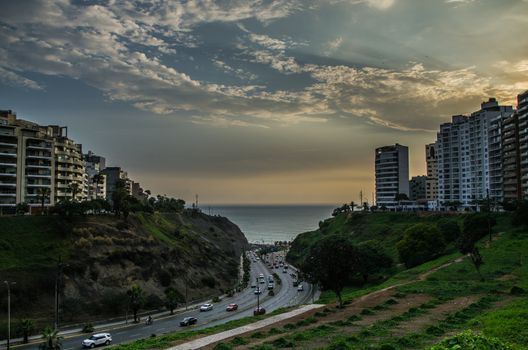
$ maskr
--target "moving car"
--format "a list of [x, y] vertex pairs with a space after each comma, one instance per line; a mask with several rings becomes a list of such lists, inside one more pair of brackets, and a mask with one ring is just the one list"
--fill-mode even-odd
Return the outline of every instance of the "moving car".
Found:
[[180, 322], [180, 326], [187, 326], [192, 325], [197, 323], [197, 318], [193, 317], [186, 317]]
[[213, 304], [207, 303], [205, 304], [203, 304], [200, 308], [201, 313], [203, 311], [209, 311], [213, 309]]
[[251, 288], [256, 288], [256, 284], [254, 281], [251, 285]]
[[93, 334], [90, 338], [83, 340], [82, 345], [83, 348], [93, 348], [97, 346], [104, 345], [108, 345], [112, 342], [112, 338], [110, 334], [111, 333], [100, 333], [96, 334]]
[[268, 288], [267, 286], [268, 290], [270, 290], [274, 289], [274, 283], [268, 283]]
[[226, 310], [227, 311], [234, 311], [238, 309], [238, 305], [233, 303], [234, 304], [231, 304], [227, 305]]
[[255, 295], [258, 295], [262, 293], [259, 287], [257, 287], [254, 292]]
[[254, 309], [253, 314], [255, 316], [259, 315], [263, 315], [267, 312], [266, 311], [263, 307], [259, 307]]
[[303, 291], [304, 290], [303, 285], [304, 284], [300, 283], [297, 288], [297, 291]]

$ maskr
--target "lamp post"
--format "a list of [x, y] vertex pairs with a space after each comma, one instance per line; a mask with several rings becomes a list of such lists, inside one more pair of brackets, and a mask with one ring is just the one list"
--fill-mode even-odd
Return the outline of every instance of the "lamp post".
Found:
[[10, 348], [10, 339], [11, 321], [11, 310], [10, 303], [11, 305], [10, 290], [10, 286], [17, 284], [15, 283], [17, 282], [4, 281], [5, 285], [6, 283], [8, 294], [8, 324], [7, 343], [7, 350], [11, 349]]
[[261, 292], [260, 289], [259, 279], [257, 276], [256, 281], [256, 283], [258, 291], [257, 296], [257, 312], [260, 312], [259, 300], [260, 292]]

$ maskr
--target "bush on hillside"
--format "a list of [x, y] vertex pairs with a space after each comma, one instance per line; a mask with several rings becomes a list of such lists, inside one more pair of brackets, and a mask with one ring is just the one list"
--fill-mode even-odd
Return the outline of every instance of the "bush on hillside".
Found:
[[513, 350], [513, 348], [496, 338], [487, 337], [480, 335], [468, 330], [452, 337], [445, 339], [433, 347], [429, 348], [429, 350], [502, 350]]
[[437, 224], [437, 226], [441, 233], [443, 237], [445, 242], [448, 243], [452, 242], [459, 238], [461, 231], [459, 225], [457, 221], [452, 219], [441, 219]]
[[400, 259], [408, 268], [416, 266], [433, 259], [437, 257], [443, 253], [445, 248], [445, 243], [441, 233], [436, 226], [428, 224], [417, 224], [412, 226], [405, 231], [403, 239], [397, 243], [397, 247]]
[[475, 242], [488, 235], [490, 229], [496, 224], [496, 220], [491, 216], [485, 213], [479, 213], [475, 214], [468, 215], [464, 218], [463, 225], [463, 234], [466, 238], [464, 239]]

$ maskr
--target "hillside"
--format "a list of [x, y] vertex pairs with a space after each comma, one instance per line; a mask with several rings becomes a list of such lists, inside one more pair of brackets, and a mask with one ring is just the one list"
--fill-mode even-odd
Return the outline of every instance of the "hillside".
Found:
[[[482, 278], [477, 272], [470, 258], [447, 248], [446, 255], [410, 269], [400, 266], [394, 269], [394, 273], [381, 283], [374, 282], [364, 286], [352, 286], [344, 291], [345, 304], [343, 308], [336, 307], [336, 297], [331, 291], [324, 292], [319, 302], [328, 304], [317, 310], [210, 346], [206, 349], [247, 349], [260, 350], [301, 348], [338, 350], [347, 349], [403, 350], [408, 349], [427, 349], [447, 338], [469, 329], [484, 336], [465, 333], [437, 346], [434, 350], [458, 349], [462, 350], [509, 349], [519, 350], [528, 348], [528, 265], [525, 261], [528, 250], [528, 232], [525, 227], [511, 227], [509, 215], [498, 215], [493, 240], [489, 242], [487, 236], [478, 243], [484, 262], [481, 268]], [[378, 236], [385, 248], [390, 251], [389, 245], [398, 238], [389, 235], [397, 235], [405, 225], [425, 221], [432, 223], [441, 218], [396, 214], [378, 214], [366, 217], [339, 216], [326, 225], [334, 231], [352, 228], [358, 242], [372, 237], [359, 229], [370, 230], [377, 221], [381, 225], [393, 223], [387, 237]], [[295, 242], [291, 253], [301, 255], [304, 250], [300, 242], [314, 242], [329, 232], [314, 231], [300, 236], [300, 240]]]
[[[163, 307], [164, 291], [171, 286], [180, 294], [180, 302], [184, 301], [186, 280], [189, 301], [215, 296], [233, 288], [237, 281], [240, 255], [247, 247], [247, 240], [237, 226], [225, 218], [187, 211], [182, 213], [131, 214], [126, 222], [113, 216], [92, 216], [69, 218], [48, 216], [0, 217], [0, 275], [3, 280], [10, 280], [18, 282], [12, 291], [12, 319], [32, 318], [37, 321], [37, 326], [53, 323], [54, 292], [58, 259], [64, 264], [61, 286], [61, 324], [92, 321], [102, 317], [114, 317], [126, 314], [126, 291], [135, 283], [143, 289], [145, 297], [145, 310]], [[6, 296], [2, 293], [1, 310], [5, 314]], [[0, 314], [0, 319], [5, 320], [4, 315]]]

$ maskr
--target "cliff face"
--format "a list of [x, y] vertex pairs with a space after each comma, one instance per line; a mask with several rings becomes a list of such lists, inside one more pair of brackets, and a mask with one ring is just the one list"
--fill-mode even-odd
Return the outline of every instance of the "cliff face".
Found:
[[[7, 277], [20, 280], [19, 288], [13, 294], [24, 305], [17, 310], [25, 315], [47, 321], [52, 319], [54, 285], [57, 274], [57, 262], [59, 255], [63, 262], [61, 289], [62, 293], [61, 316], [63, 322], [81, 322], [106, 316], [117, 316], [126, 312], [126, 291], [135, 283], [143, 289], [147, 308], [156, 308], [164, 306], [165, 290], [170, 287], [178, 291], [182, 303], [187, 290], [188, 301], [219, 295], [233, 287], [237, 281], [240, 256], [247, 246], [247, 240], [238, 227], [226, 218], [209, 216], [201, 213], [187, 211], [183, 213], [132, 214], [126, 222], [111, 216], [96, 216], [67, 220], [54, 217], [0, 218], [7, 223], [1, 230], [0, 253], [7, 247], [14, 258], [0, 261], [0, 273]], [[29, 224], [20, 220], [35, 220], [35, 225], [23, 228]], [[25, 254], [24, 265], [16, 257]]]

